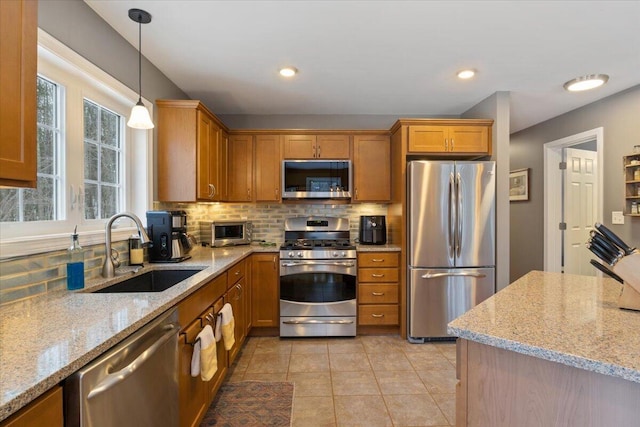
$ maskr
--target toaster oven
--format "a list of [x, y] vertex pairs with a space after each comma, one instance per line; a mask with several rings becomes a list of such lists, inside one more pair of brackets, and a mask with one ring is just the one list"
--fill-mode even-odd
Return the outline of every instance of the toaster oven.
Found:
[[247, 221], [202, 221], [200, 224], [200, 236], [202, 244], [217, 247], [241, 245], [247, 245], [251, 243], [252, 227], [252, 223]]

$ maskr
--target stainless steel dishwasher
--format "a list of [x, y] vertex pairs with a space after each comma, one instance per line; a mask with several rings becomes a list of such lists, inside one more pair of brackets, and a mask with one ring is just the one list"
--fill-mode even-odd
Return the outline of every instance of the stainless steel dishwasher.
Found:
[[141, 329], [69, 377], [65, 383], [65, 426], [70, 427], [103, 427], [177, 426], [179, 421], [178, 404], [178, 347], [177, 343], [179, 326], [176, 308], [163, 314]]

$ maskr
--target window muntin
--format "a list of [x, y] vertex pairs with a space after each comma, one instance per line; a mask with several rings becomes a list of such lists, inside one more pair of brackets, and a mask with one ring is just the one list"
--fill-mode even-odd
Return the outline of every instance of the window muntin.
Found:
[[61, 112], [64, 108], [61, 93], [63, 89], [60, 85], [42, 76], [37, 76], [37, 110], [36, 114], [37, 122], [37, 187], [33, 189], [0, 189], [0, 221], [13, 222], [54, 221], [63, 217], [62, 208], [61, 186], [63, 181], [61, 176], [62, 128]]

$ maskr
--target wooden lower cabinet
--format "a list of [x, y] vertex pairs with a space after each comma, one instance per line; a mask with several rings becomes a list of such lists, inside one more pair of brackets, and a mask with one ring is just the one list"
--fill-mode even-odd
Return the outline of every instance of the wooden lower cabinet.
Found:
[[640, 419], [640, 384], [635, 382], [566, 365], [463, 339], [458, 339], [457, 350], [456, 427], [468, 427], [557, 426], [570, 427], [637, 426]]
[[230, 366], [235, 360], [245, 340], [247, 334], [245, 317], [246, 315], [246, 296], [245, 292], [246, 286], [245, 279], [242, 278], [228, 290], [225, 296], [225, 303], [231, 304], [233, 311], [235, 326], [235, 342], [233, 347], [229, 351], [228, 365]]
[[399, 252], [368, 252], [358, 254], [358, 326], [399, 326]]
[[252, 278], [251, 293], [252, 308], [251, 311], [252, 327], [278, 327], [279, 323], [279, 258], [277, 253], [270, 253], [268, 254], [253, 254], [251, 261]]
[[19, 411], [0, 423], [0, 427], [31, 427], [35, 426], [62, 427], [64, 423], [63, 412], [63, 392], [61, 386], [56, 386]]

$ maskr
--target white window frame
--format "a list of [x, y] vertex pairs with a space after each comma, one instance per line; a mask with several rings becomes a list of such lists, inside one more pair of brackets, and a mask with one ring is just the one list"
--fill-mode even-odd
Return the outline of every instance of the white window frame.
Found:
[[[77, 225], [81, 243], [86, 246], [104, 243], [104, 230], [107, 219], [84, 220], [83, 188], [84, 180], [83, 125], [71, 126], [69, 122], [83, 121], [83, 100], [86, 98], [122, 115], [125, 122], [131, 109], [138, 99], [138, 94], [39, 28], [38, 33], [38, 73], [64, 87], [65, 105], [62, 112], [64, 137], [62, 143], [64, 150], [62, 173], [64, 183], [61, 189], [63, 200], [63, 217], [57, 221], [13, 222], [0, 223], [0, 259], [59, 250], [68, 247], [73, 229]], [[125, 160], [122, 183], [125, 195], [123, 211], [133, 212], [145, 223], [145, 212], [152, 208], [153, 182], [153, 130], [134, 130], [125, 126], [123, 153]], [[112, 241], [126, 240], [135, 229], [132, 222], [125, 218], [120, 226], [113, 229]], [[153, 105], [143, 97], [143, 101], [153, 117]], [[73, 163], [76, 167], [68, 168]]]

